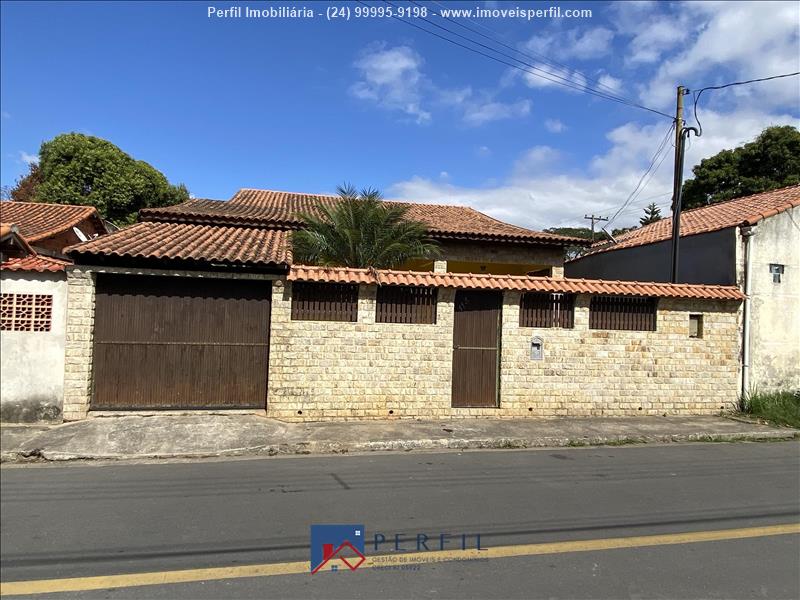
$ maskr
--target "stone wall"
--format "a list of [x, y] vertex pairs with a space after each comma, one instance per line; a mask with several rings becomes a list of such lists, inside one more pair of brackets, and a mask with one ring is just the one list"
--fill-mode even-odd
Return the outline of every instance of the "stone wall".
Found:
[[[579, 295], [576, 300], [574, 329], [519, 327], [519, 293], [506, 293], [504, 298], [501, 392], [503, 411], [518, 415], [547, 416], [614, 416], [680, 414], [711, 414], [732, 408], [737, 399], [739, 374], [738, 302], [659, 299], [655, 332], [598, 330], [589, 330], [589, 295]], [[703, 338], [689, 338], [689, 314], [703, 314]], [[530, 360], [530, 342], [534, 335], [543, 339], [544, 357], [541, 361]]]
[[[435, 325], [375, 323], [375, 285], [360, 285], [358, 319], [356, 323], [291, 320], [291, 283], [278, 279], [273, 282], [267, 416], [288, 420], [496, 417], [542, 417], [582, 415], [711, 414], [730, 409], [737, 397], [739, 372], [738, 353], [738, 302], [660, 299], [656, 332], [588, 330], [589, 296], [581, 295], [576, 300], [574, 329], [535, 329], [519, 327], [519, 292], [506, 292], [503, 305], [500, 404], [498, 408], [451, 408], [452, 335], [455, 290], [440, 288]], [[64, 419], [71, 420], [87, 417], [91, 395], [91, 358], [95, 273], [82, 267], [68, 270], [69, 301], [64, 388]], [[703, 338], [688, 338], [690, 312], [703, 314]], [[530, 340], [535, 334], [544, 340], [544, 360], [530, 359]], [[198, 273], [161, 271], [160, 275], [204, 276]], [[157, 274], [146, 270], [106, 269], [115, 272]]]
[[[580, 295], [576, 301], [574, 329], [537, 329], [519, 327], [519, 293], [508, 292], [504, 295], [499, 408], [454, 408], [450, 407], [453, 309], [454, 290], [440, 289], [436, 325], [375, 324], [374, 319], [375, 286], [360, 286], [358, 323], [290, 321], [290, 285], [277, 283], [274, 289], [267, 415], [287, 420], [394, 418], [519, 417], [584, 416], [588, 415], [621, 416], [668, 414], [711, 414], [732, 408], [738, 392], [738, 302], [661, 299], [656, 332], [588, 330], [590, 296]], [[689, 313], [703, 314], [703, 338], [689, 338]], [[535, 334], [544, 340], [544, 359], [536, 362], [530, 358], [530, 341]]]
[[67, 270], [68, 304], [66, 328], [63, 417], [65, 421], [85, 418], [88, 412], [91, 393], [92, 338], [94, 321], [95, 291], [95, 274], [90, 271], [77, 268]]

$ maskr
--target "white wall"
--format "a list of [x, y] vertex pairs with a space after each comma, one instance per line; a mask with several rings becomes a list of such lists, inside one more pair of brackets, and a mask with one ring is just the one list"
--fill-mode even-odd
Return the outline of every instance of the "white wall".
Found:
[[0, 292], [5, 293], [53, 294], [53, 311], [50, 332], [28, 332], [0, 331], [0, 420], [5, 422], [51, 420], [60, 419], [63, 399], [66, 303], [67, 289], [65, 273], [4, 272], [0, 275]]
[[[751, 238], [752, 248], [751, 304], [752, 308], [751, 367], [751, 387], [766, 390], [781, 389], [800, 390], [800, 206], [763, 220], [758, 223], [755, 235]], [[784, 264], [784, 273], [781, 283], [774, 283], [769, 267], [770, 263]]]

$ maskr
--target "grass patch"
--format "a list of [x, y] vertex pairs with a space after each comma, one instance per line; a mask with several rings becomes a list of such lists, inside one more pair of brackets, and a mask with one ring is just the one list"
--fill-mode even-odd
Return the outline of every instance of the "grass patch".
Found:
[[764, 419], [779, 424], [800, 428], [800, 390], [796, 391], [764, 392], [752, 392], [745, 395], [740, 399], [739, 406], [740, 411], [747, 415]]

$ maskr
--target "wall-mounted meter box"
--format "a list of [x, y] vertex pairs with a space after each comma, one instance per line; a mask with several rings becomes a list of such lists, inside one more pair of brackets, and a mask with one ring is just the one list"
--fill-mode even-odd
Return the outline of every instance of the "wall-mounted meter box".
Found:
[[543, 338], [536, 336], [534, 336], [531, 341], [530, 354], [530, 358], [533, 360], [543, 360]]

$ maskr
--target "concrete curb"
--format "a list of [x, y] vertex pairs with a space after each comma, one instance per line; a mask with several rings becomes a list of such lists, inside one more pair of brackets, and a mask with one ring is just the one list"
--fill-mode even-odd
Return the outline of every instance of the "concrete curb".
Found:
[[800, 430], [788, 429], [784, 431], [773, 431], [726, 433], [663, 434], [639, 436], [583, 436], [578, 438], [560, 437], [516, 438], [509, 437], [460, 439], [447, 438], [433, 439], [372, 441], [360, 443], [346, 443], [326, 441], [316, 441], [287, 444], [277, 444], [230, 449], [218, 452], [195, 452], [124, 454], [92, 454], [70, 453], [37, 449], [25, 452], [15, 451], [0, 453], [0, 463], [81, 461], [107, 460], [111, 461], [177, 459], [195, 459], [225, 457], [293, 455], [319, 455], [400, 451], [516, 449], [635, 445], [704, 442], [756, 442], [800, 439]]

